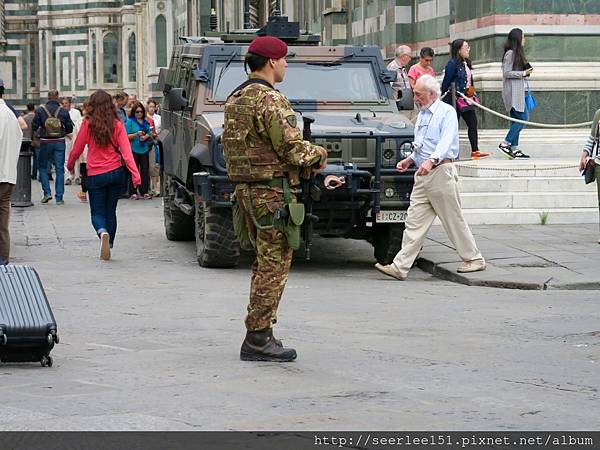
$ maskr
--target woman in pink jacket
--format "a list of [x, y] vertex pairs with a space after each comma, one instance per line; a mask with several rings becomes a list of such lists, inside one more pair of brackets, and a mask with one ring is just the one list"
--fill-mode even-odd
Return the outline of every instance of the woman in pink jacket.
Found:
[[107, 92], [100, 90], [92, 94], [85, 106], [86, 115], [71, 151], [67, 165], [68, 170], [73, 170], [75, 163], [82, 153], [87, 144], [88, 149], [87, 158], [87, 184], [92, 224], [101, 242], [100, 258], [109, 261], [117, 229], [116, 209], [120, 195], [127, 180], [126, 169], [130, 172], [134, 186], [139, 186], [141, 182], [140, 176], [132, 155], [130, 144], [123, 124], [120, 119], [111, 97]]

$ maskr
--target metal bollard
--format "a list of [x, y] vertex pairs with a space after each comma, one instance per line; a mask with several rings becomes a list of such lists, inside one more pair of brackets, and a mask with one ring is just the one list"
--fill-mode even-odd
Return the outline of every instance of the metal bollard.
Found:
[[17, 169], [17, 182], [10, 199], [12, 207], [24, 207], [33, 206], [31, 199], [31, 156], [32, 154], [30, 150], [31, 141], [27, 140], [23, 140], [21, 145]]

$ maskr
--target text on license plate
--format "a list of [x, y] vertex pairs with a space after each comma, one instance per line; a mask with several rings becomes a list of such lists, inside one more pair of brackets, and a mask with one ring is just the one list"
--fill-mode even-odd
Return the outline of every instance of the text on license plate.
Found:
[[407, 215], [407, 211], [395, 211], [390, 210], [386, 211], [381, 211], [377, 214], [376, 219], [376, 223], [402, 223], [406, 221]]

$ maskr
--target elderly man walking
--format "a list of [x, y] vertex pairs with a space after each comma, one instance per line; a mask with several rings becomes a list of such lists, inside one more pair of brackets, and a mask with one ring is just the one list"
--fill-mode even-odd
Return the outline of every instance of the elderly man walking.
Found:
[[22, 131], [18, 121], [13, 112], [7, 105], [2, 98], [4, 91], [3, 84], [0, 88], [0, 265], [8, 264], [9, 260], [10, 246], [9, 224], [10, 204], [10, 197], [17, 179], [17, 166], [22, 138]]
[[421, 248], [428, 231], [437, 216], [464, 263], [457, 271], [461, 273], [483, 271], [486, 265], [462, 213], [457, 183], [458, 179], [457, 171], [453, 163], [459, 156], [458, 122], [455, 110], [449, 105], [440, 101], [440, 85], [431, 75], [422, 75], [414, 87], [415, 101], [420, 110], [415, 128], [414, 151], [410, 156], [397, 164], [397, 171], [404, 172], [414, 163], [418, 168], [415, 177], [401, 250], [390, 265], [374, 265], [380, 272], [400, 280], [406, 279], [409, 271]]

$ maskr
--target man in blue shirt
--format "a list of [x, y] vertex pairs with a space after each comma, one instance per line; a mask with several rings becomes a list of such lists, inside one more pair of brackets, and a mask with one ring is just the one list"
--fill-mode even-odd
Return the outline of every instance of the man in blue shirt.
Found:
[[[52, 194], [49, 179], [49, 165], [52, 160], [56, 169], [55, 188], [55, 199], [57, 205], [63, 205], [64, 184], [65, 144], [65, 136], [73, 132], [73, 124], [68, 111], [62, 108], [58, 101], [59, 95], [58, 90], [50, 90], [48, 93], [48, 102], [44, 105], [36, 110], [32, 123], [33, 130], [40, 138], [39, 164], [40, 178], [44, 195], [41, 202], [45, 204], [52, 200]], [[58, 119], [60, 123], [60, 130], [48, 129], [49, 125], [54, 122], [52, 121]]]
[[455, 110], [449, 105], [440, 101], [440, 84], [430, 75], [422, 75], [414, 87], [415, 101], [420, 110], [415, 126], [414, 150], [411, 155], [397, 164], [397, 171], [404, 172], [415, 163], [418, 168], [415, 174], [415, 181], [411, 196], [401, 249], [390, 265], [375, 264], [380, 272], [400, 280], [404, 280], [418, 255], [428, 231], [436, 217], [440, 219], [448, 236], [454, 245], [464, 264], [457, 269], [461, 273], [480, 271], [485, 269], [485, 262], [476, 244], [462, 213], [457, 183], [458, 179], [457, 171], [453, 163], [459, 156], [458, 122]]

